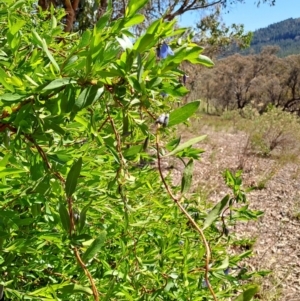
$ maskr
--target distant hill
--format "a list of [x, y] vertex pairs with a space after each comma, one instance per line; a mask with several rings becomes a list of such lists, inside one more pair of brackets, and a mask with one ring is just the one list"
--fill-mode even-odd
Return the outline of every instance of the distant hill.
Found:
[[243, 50], [239, 50], [238, 46], [232, 46], [225, 50], [222, 56], [228, 56], [238, 52], [238, 53], [246, 55], [252, 53], [259, 53], [264, 46], [275, 45], [279, 46], [281, 49], [278, 54], [281, 58], [293, 54], [300, 54], [300, 18], [292, 19], [294, 18], [289, 18], [289, 19], [276, 23], [269, 25], [268, 27], [259, 29], [253, 32], [253, 37], [250, 48]]

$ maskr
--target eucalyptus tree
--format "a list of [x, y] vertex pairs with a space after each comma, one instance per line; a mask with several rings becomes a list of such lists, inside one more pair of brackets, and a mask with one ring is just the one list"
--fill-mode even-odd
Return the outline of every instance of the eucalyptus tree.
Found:
[[[101, 16], [107, 12], [107, 10], [111, 10], [111, 18], [114, 19], [120, 18], [126, 14], [126, 7], [128, 3], [128, 0], [101, 0], [97, 1], [83, 0], [39, 0], [38, 3], [43, 10], [49, 10], [51, 6], [63, 8], [66, 12], [65, 31], [72, 31], [75, 23], [77, 29], [84, 29], [94, 25]], [[209, 12], [211, 16], [217, 17], [216, 13], [221, 8], [224, 10], [230, 11], [231, 6], [237, 3], [243, 3], [245, 0], [151, 0], [143, 7], [142, 11], [148, 23], [152, 20], [159, 18], [170, 21], [188, 12], [195, 11], [200, 11]], [[257, 6], [261, 3], [268, 3], [271, 5], [275, 5], [275, 0], [265, 0], [261, 1], [256, 1]], [[208, 24], [206, 21], [206, 27]]]

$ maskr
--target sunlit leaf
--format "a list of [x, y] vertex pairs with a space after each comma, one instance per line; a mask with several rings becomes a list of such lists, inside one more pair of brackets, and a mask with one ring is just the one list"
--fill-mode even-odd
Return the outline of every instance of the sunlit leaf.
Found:
[[91, 86], [89, 87], [84, 89], [79, 96], [75, 102], [75, 105], [78, 111], [90, 105], [95, 101], [99, 99], [99, 98], [102, 94], [104, 92], [104, 88], [103, 87]]
[[195, 102], [191, 102], [177, 109], [176, 109], [170, 113], [170, 118], [168, 126], [170, 127], [181, 123], [186, 121], [189, 118], [198, 110], [200, 103], [200, 101], [193, 101]]
[[206, 137], [206, 135], [202, 135], [204, 136], [198, 136], [200, 137], [193, 138], [177, 146], [174, 150], [169, 153], [165, 155], [165, 157], [174, 155], [187, 148], [205, 139]]
[[229, 195], [226, 195], [218, 204], [213, 207], [213, 208], [208, 214], [204, 222], [203, 229], [205, 229], [209, 227], [220, 215], [223, 210], [227, 205], [229, 201]]
[[71, 284], [64, 286], [60, 291], [64, 294], [74, 294], [83, 293], [88, 295], [92, 295], [93, 293], [93, 292], [89, 287], [85, 287], [78, 284]]
[[259, 288], [258, 286], [253, 286], [251, 287], [250, 287], [242, 293], [236, 298], [235, 297], [234, 301], [251, 301], [257, 292], [258, 292]]
[[71, 84], [77, 83], [76, 82], [76, 81], [70, 78], [59, 78], [61, 79], [56, 79], [48, 84], [48, 85], [43, 88], [43, 90], [50, 90], [54, 89]]
[[103, 231], [99, 233], [99, 235], [92, 243], [85, 252], [82, 257], [83, 261], [86, 262], [87, 262], [97, 255], [97, 254], [101, 249], [104, 244], [106, 237], [106, 231]]
[[132, 16], [134, 16], [138, 10], [142, 8], [148, 1], [149, 0], [130, 0], [126, 9], [126, 14], [125, 14], [127, 17]]

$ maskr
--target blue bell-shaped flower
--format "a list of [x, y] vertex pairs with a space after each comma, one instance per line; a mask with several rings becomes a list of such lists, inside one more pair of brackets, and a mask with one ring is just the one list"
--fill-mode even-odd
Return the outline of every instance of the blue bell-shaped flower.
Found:
[[174, 53], [170, 47], [164, 42], [160, 49], [159, 57], [162, 59], [164, 59], [169, 55], [174, 55]]

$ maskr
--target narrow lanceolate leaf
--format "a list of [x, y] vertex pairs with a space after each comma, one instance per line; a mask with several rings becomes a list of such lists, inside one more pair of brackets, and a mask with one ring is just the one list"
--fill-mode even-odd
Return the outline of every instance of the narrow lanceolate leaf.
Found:
[[8, 76], [4, 70], [0, 67], [0, 83], [8, 90], [12, 92], [14, 92], [14, 88], [12, 86], [8, 84], [6, 80], [8, 77]]
[[70, 217], [68, 211], [66, 207], [68, 205], [64, 204], [60, 204], [59, 207], [59, 213], [62, 225], [64, 229], [68, 232], [70, 231]]
[[90, 260], [99, 252], [101, 248], [104, 244], [106, 236], [106, 231], [103, 231], [99, 234], [98, 238], [95, 239], [85, 252], [82, 257], [83, 261], [86, 263]]
[[27, 2], [24, 0], [20, 0], [12, 3], [14, 4], [9, 7], [10, 11], [14, 11], [20, 7]]
[[23, 95], [21, 95], [14, 93], [6, 93], [1, 95], [0, 94], [0, 99], [6, 102], [15, 102], [20, 101], [27, 96]]
[[52, 55], [49, 50], [46, 42], [45, 39], [41, 38], [38, 33], [34, 30], [32, 32], [34, 37], [35, 37], [38, 42], [42, 47], [44, 51], [53, 65], [55, 69], [59, 72], [60, 72], [60, 69], [57, 63]]
[[79, 49], [85, 47], [89, 45], [90, 41], [92, 35], [90, 30], [87, 30], [82, 34], [80, 42], [78, 46]]
[[42, 46], [44, 51], [53, 65], [56, 70], [56, 71], [60, 72], [60, 68], [59, 66], [50, 52], [47, 45], [45, 40], [43, 38], [43, 42]]
[[80, 110], [89, 105], [90, 105], [100, 97], [104, 91], [104, 89], [103, 87], [91, 86], [89, 87], [84, 89], [79, 96], [75, 102], [75, 106], [77, 110]]
[[155, 45], [156, 41], [157, 42], [155, 38], [155, 34], [146, 34], [138, 38], [138, 39], [134, 45], [133, 49], [137, 50], [136, 51], [141, 53], [142, 52], [146, 49], [150, 49], [151, 47]]
[[127, 7], [126, 11], [126, 15], [127, 17], [132, 16], [134, 16], [136, 12], [144, 6], [148, 1], [149, 0], [130, 0]]
[[199, 57], [198, 58], [194, 58], [189, 60], [192, 64], [199, 64], [203, 65], [207, 67], [213, 67], [214, 65], [213, 61], [211, 59], [204, 55], [199, 55]]
[[22, 170], [14, 168], [10, 168], [0, 167], [0, 178], [7, 176], [18, 175], [18, 174], [26, 172], [25, 170]]
[[137, 79], [139, 83], [142, 83], [142, 78], [144, 70], [142, 62], [141, 56], [139, 53], [137, 58], [138, 64], [138, 66]]
[[66, 195], [69, 197], [73, 194], [76, 188], [78, 178], [80, 174], [82, 163], [82, 158], [79, 158], [77, 162], [74, 163], [69, 172], [67, 176], [66, 185], [65, 187]]
[[214, 267], [209, 270], [213, 271], [220, 270], [224, 270], [228, 268], [229, 264], [229, 258], [227, 255], [224, 260], [222, 262], [218, 267]]
[[208, 214], [206, 218], [204, 223], [203, 228], [204, 229], [208, 228], [219, 216], [220, 214], [226, 206], [228, 204], [229, 200], [229, 195], [226, 195], [218, 204], [214, 206], [214, 207]]
[[141, 14], [137, 14], [135, 15], [130, 18], [128, 18], [128, 21], [125, 21], [124, 25], [125, 29], [126, 27], [130, 27], [134, 25], [136, 25], [143, 22], [145, 18], [145, 16]]
[[258, 286], [253, 286], [251, 287], [250, 287], [242, 293], [235, 299], [233, 300], [236, 301], [251, 301], [254, 296], [258, 291], [259, 290]]
[[170, 115], [169, 127], [172, 126], [176, 125], [180, 123], [184, 122], [196, 112], [200, 104], [200, 101], [193, 101], [195, 102], [191, 102], [171, 112]]
[[71, 79], [72, 78], [59, 78], [61, 79], [56, 79], [51, 82], [46, 86], [42, 89], [45, 90], [50, 90], [61, 87], [67, 85], [71, 84], [76, 83], [76, 81]]
[[92, 202], [92, 200], [89, 204], [84, 207], [80, 213], [79, 222], [78, 229], [79, 233], [81, 232], [84, 227], [84, 226], [86, 222], [86, 214]]
[[92, 290], [88, 287], [85, 287], [78, 284], [71, 284], [64, 286], [61, 290], [62, 294], [74, 294], [83, 293], [88, 295], [92, 295], [93, 294]]
[[187, 164], [185, 167], [183, 174], [181, 185], [181, 191], [182, 193], [186, 193], [190, 188], [192, 182], [192, 178], [193, 174], [194, 162], [192, 158]]
[[197, 143], [201, 141], [206, 138], [206, 135], [202, 135], [204, 136], [198, 136], [200, 137], [193, 138], [184, 143], [177, 146], [174, 150], [169, 153], [165, 155], [165, 157], [177, 154], [179, 152], [191, 146], [192, 145]]

